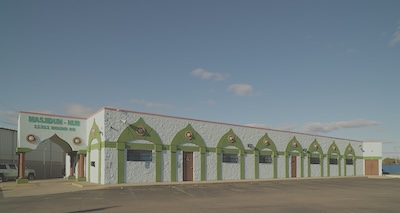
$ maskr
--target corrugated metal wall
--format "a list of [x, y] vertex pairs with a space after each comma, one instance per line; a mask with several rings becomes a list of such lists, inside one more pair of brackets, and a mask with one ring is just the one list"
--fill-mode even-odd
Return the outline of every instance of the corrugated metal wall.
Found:
[[[35, 170], [37, 179], [52, 178], [64, 177], [65, 158], [65, 154], [61, 148], [61, 147], [54, 143], [49, 140], [44, 140], [46, 141], [41, 142], [37, 149], [27, 153], [26, 158], [26, 167]], [[17, 145], [17, 131], [0, 127], [0, 162], [5, 163], [13, 163], [17, 164], [18, 161], [18, 157], [15, 152]]]
[[17, 163], [18, 159], [17, 155], [15, 154], [17, 143], [17, 131], [15, 130], [0, 128], [0, 162], [11, 163]]

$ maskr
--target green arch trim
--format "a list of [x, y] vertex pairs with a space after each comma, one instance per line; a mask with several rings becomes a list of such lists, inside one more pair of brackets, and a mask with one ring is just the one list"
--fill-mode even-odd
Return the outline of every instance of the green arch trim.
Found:
[[98, 125], [97, 125], [95, 120], [94, 119], [90, 132], [91, 130], [89, 137], [89, 145], [91, 145], [92, 141], [95, 139], [97, 139], [98, 143], [99, 143], [103, 142], [101, 140], [101, 135]]
[[[198, 152], [199, 151], [201, 155], [200, 157], [201, 159], [201, 176], [200, 178], [202, 181], [206, 179], [206, 155], [205, 157], [206, 149], [206, 145], [203, 138], [201, 136], [189, 123], [188, 125], [177, 133], [174, 137], [171, 143], [170, 149], [171, 157], [171, 180], [172, 182], [177, 181], [176, 174], [177, 176], [177, 166], [176, 151], [180, 150], [180, 149], [179, 145], [185, 143], [189, 142], [194, 144], [198, 146], [199, 148]], [[189, 131], [192, 133], [192, 138], [187, 138], [185, 134]]]
[[[272, 139], [269, 137], [267, 133], [265, 133], [258, 141], [255, 148], [256, 148], [254, 152], [255, 166], [255, 179], [258, 179], [259, 177], [259, 155], [261, 150], [266, 149], [266, 148], [271, 150], [272, 154], [271, 156], [273, 159], [273, 177], [276, 178], [277, 178], [277, 156], [278, 154], [276, 146]], [[268, 140], [268, 144], [267, 145], [263, 142], [266, 140]]]
[[[303, 150], [303, 149], [301, 145], [296, 138], [297, 137], [293, 137], [293, 139], [288, 142], [285, 152], [285, 170], [286, 178], [289, 178], [289, 160], [290, 152], [293, 151], [297, 151], [300, 153], [298, 154], [300, 157], [300, 165], [301, 177], [304, 177], [304, 162], [303, 155], [304, 157]], [[294, 145], [295, 143], [296, 145], [296, 146]]]
[[[139, 120], [125, 128], [121, 134], [120, 135], [117, 141], [120, 142], [125, 142], [125, 143], [132, 140], [140, 139], [149, 141], [156, 145], [160, 145], [162, 144], [161, 139], [157, 133], [153, 128], [146, 124], [142, 118], [139, 118]], [[136, 132], [136, 128], [138, 127], [140, 126], [144, 127], [146, 131], [144, 135], [140, 135]]]
[[[143, 118], [139, 118], [137, 122], [129, 125], [123, 130], [119, 137], [117, 141], [116, 147], [118, 151], [118, 174], [117, 183], [124, 183], [125, 171], [125, 164], [124, 160], [126, 147], [128, 142], [134, 140], [145, 140], [154, 143], [154, 148], [152, 149], [156, 151], [156, 182], [161, 182], [162, 170], [162, 143], [161, 139], [158, 134], [153, 128], [146, 124]], [[136, 128], [140, 126], [143, 127], [146, 131], [144, 135], [140, 135], [136, 132]]]
[[341, 176], [341, 170], [340, 155], [340, 151], [338, 147], [334, 141], [333, 141], [328, 150], [327, 155], [327, 175], [329, 178], [330, 174], [330, 158], [333, 153], [335, 153], [337, 155], [338, 169], [338, 175]]
[[314, 140], [310, 145], [308, 149], [308, 177], [311, 177], [311, 157], [313, 157], [313, 153], [317, 152], [319, 153], [320, 163], [320, 176], [323, 177], [323, 151], [320, 145], [316, 139], [314, 139]]
[[[90, 130], [91, 131], [89, 135], [87, 158], [87, 165], [90, 165], [88, 166], [87, 166], [88, 172], [87, 170], [88, 178], [88, 179], [90, 183], [91, 171], [90, 173], [91, 163], [91, 157], [90, 153], [92, 149], [97, 149], [98, 151], [98, 159], [97, 163], [98, 171], [98, 181], [97, 179], [98, 184], [101, 184], [101, 159], [101, 144], [102, 142], [101, 137], [101, 133], [95, 119], [94, 120], [92, 126]], [[95, 148], [93, 147], [92, 146], [92, 142], [95, 138], [98, 142], [98, 143]]]
[[[203, 139], [199, 133], [193, 129], [193, 128], [189, 123], [188, 125], [177, 133], [173, 139], [171, 143], [171, 146], [178, 146], [183, 143], [190, 142], [200, 147], [206, 147], [206, 145]], [[189, 131], [193, 133], [192, 139], [190, 139], [186, 138], [185, 134], [188, 130]]]
[[[217, 180], [221, 180], [222, 174], [222, 158], [221, 154], [224, 152], [224, 148], [227, 146], [233, 146], [239, 149], [240, 157], [240, 178], [243, 179], [245, 178], [244, 157], [245, 152], [244, 147], [240, 138], [234, 133], [232, 129], [231, 129], [221, 137], [218, 144], [216, 149], [217, 159]], [[228, 136], [232, 135], [235, 138], [233, 142], [228, 141]]]
[[349, 143], [344, 152], [344, 159], [345, 157], [344, 164], [344, 176], [347, 176], [347, 168], [346, 159], [347, 159], [349, 155], [351, 155], [353, 160], [353, 165], [354, 171], [353, 175], [356, 176], [356, 158], [355, 154], [354, 149], [351, 145], [350, 143]]

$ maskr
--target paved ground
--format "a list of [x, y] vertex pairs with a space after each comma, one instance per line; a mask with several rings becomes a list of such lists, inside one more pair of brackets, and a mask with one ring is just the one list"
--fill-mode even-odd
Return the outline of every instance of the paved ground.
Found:
[[75, 185], [62, 179], [42, 181], [32, 181], [28, 184], [23, 186], [12, 183], [0, 183], [1, 188], [0, 195], [0, 212], [64, 212], [68, 213], [81, 212], [187, 212], [193, 213], [200, 212], [305, 212], [400, 212], [400, 178], [383, 177], [379, 178], [355, 177], [351, 178], [341, 178], [299, 179], [259, 181], [205, 183], [155, 184], [129, 184], [108, 186], [85, 183]]

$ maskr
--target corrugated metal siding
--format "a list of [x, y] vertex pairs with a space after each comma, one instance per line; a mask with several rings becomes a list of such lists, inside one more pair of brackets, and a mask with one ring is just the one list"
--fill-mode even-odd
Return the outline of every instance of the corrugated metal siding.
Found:
[[15, 130], [0, 128], [0, 161], [3, 162], [16, 163], [18, 159], [16, 154], [15, 154], [17, 143], [17, 131]]

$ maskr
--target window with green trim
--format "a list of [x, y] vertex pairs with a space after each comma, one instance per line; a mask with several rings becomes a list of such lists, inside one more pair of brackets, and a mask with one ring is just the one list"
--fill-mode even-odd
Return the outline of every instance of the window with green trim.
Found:
[[310, 164], [320, 164], [320, 158], [318, 157], [310, 157]]
[[346, 165], [353, 165], [353, 159], [351, 158], [347, 158], [346, 161]]
[[152, 161], [152, 151], [150, 150], [127, 150], [127, 161]]
[[225, 154], [225, 152], [222, 156], [222, 162], [229, 163], [237, 163], [238, 161], [238, 155], [236, 154]]
[[259, 155], [259, 163], [263, 163], [270, 164], [272, 163], [272, 159], [271, 155]]
[[329, 161], [331, 165], [337, 165], [338, 163], [338, 162], [337, 158], [329, 158]]

